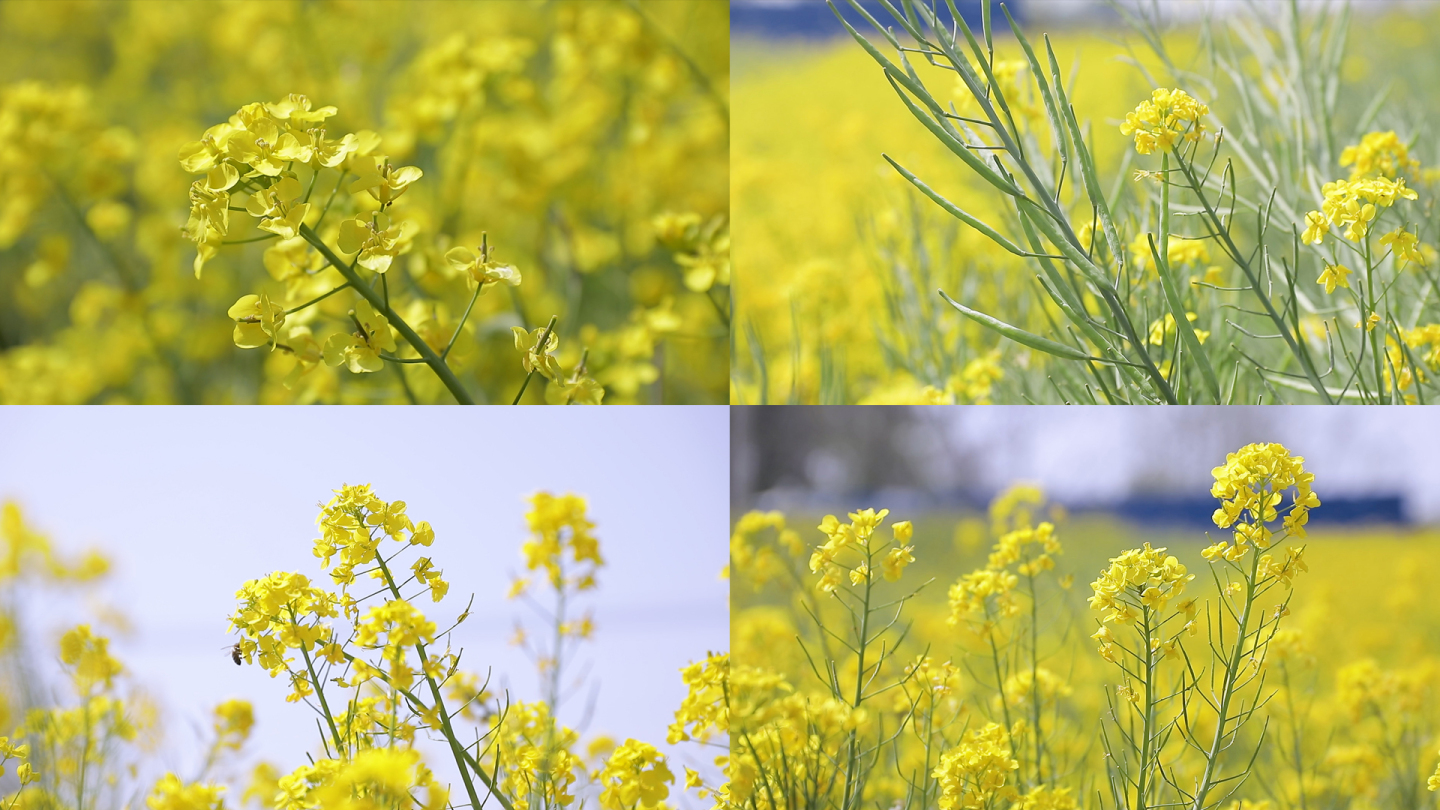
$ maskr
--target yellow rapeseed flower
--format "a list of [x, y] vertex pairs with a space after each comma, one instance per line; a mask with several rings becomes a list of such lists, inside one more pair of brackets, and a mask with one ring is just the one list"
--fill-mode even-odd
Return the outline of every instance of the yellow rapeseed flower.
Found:
[[1371, 132], [1364, 135], [1359, 144], [1345, 147], [1338, 162], [1342, 167], [1351, 166], [1350, 180], [1377, 177], [1395, 178], [1401, 173], [1415, 172], [1420, 164], [1409, 156], [1408, 148], [1393, 130], [1384, 132]]
[[196, 783], [187, 785], [175, 774], [169, 773], [156, 783], [145, 803], [150, 810], [220, 810], [224, 805], [221, 794], [226, 789], [222, 786]]
[[87, 692], [94, 684], [102, 684], [106, 689], [123, 668], [119, 662], [108, 654], [108, 638], [94, 635], [88, 625], [80, 625], [63, 634], [60, 643], [60, 655], [62, 662], [73, 667], [73, 676], [81, 692]]
[[1013, 800], [1016, 796], [1015, 788], [1007, 783], [1011, 772], [1018, 769], [1019, 763], [1012, 755], [1009, 737], [1004, 727], [992, 722], [967, 734], [955, 748], [942, 754], [939, 763], [931, 775], [938, 780], [941, 792], [938, 803], [941, 810], [979, 810], [990, 807], [996, 801]]
[[258, 295], [251, 294], [243, 296], [227, 311], [227, 316], [236, 322], [232, 337], [236, 346], [243, 348], [252, 348], [269, 345], [273, 347], [279, 339], [279, 330], [283, 326], [286, 314], [283, 306], [271, 300], [265, 291]]
[[1126, 118], [1120, 127], [1121, 133], [1128, 136], [1133, 135], [1136, 149], [1140, 154], [1151, 154], [1156, 151], [1169, 151], [1181, 140], [1192, 142], [1199, 140], [1205, 128], [1201, 118], [1209, 112], [1208, 107], [1182, 90], [1158, 88], [1152, 92], [1151, 98], [1140, 103]]
[[352, 316], [357, 329], [350, 333], [337, 333], [327, 340], [324, 349], [324, 358], [327, 365], [336, 366], [346, 365], [352, 373], [381, 371], [384, 367], [384, 362], [378, 354], [383, 351], [395, 352], [396, 346], [393, 330], [385, 316], [375, 311], [367, 300], [358, 301]]
[[1306, 227], [1302, 235], [1302, 241], [1311, 244], [1319, 244], [1331, 226], [1345, 227], [1344, 237], [1352, 242], [1364, 239], [1380, 209], [1393, 206], [1396, 200], [1415, 200], [1418, 196], [1414, 190], [1406, 187], [1404, 179], [1392, 180], [1383, 177], [1352, 180], [1338, 180], [1326, 183], [1322, 188], [1323, 201], [1320, 210], [1306, 213]]
[[395, 167], [390, 164], [387, 157], [381, 155], [358, 161], [357, 178], [348, 188], [351, 193], [366, 192], [383, 206], [387, 206], [406, 191], [408, 187], [423, 176], [423, 170], [413, 166]]
[[1398, 228], [1380, 237], [1379, 243], [1390, 248], [1397, 260], [1401, 265], [1413, 263], [1425, 265], [1425, 257], [1418, 248], [1419, 242], [1417, 235], [1409, 232], [1402, 228]]
[[608, 810], [644, 810], [658, 807], [669, 794], [669, 785], [675, 781], [663, 755], [652, 745], [628, 738], [607, 760], [598, 778], [601, 787], [600, 805]]
[[551, 328], [539, 327], [528, 331], [518, 326], [512, 328], [516, 350], [522, 353], [522, 366], [527, 373], [538, 372], [549, 379], [554, 380], [563, 376], [563, 371], [553, 353], [558, 350], [559, 337]]
[[488, 246], [482, 246], [477, 252], [462, 246], [453, 248], [445, 254], [446, 261], [455, 269], [465, 273], [471, 286], [480, 285], [482, 292], [485, 287], [500, 283], [516, 286], [521, 285], [521, 272], [512, 265], [503, 264], [490, 260]]
[[1317, 279], [1317, 283], [1324, 284], [1326, 294], [1331, 294], [1338, 288], [1349, 288], [1348, 277], [1352, 271], [1344, 265], [1338, 264], [1331, 265], [1327, 263], [1321, 274]]

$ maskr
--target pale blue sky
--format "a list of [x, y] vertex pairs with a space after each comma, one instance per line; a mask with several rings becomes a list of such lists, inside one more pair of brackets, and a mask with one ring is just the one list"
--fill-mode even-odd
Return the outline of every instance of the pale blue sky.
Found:
[[[600, 686], [590, 732], [664, 743], [665, 729], [685, 692], [678, 669], [712, 650], [729, 649], [728, 584], [717, 577], [728, 558], [728, 408], [720, 407], [612, 408], [10, 408], [0, 411], [0, 499], [17, 499], [31, 522], [65, 550], [100, 547], [115, 560], [115, 570], [101, 596], [131, 620], [133, 633], [114, 642], [135, 681], [161, 698], [167, 721], [166, 765], [186, 772], [196, 765], [194, 724], [208, 725], [208, 708], [231, 696], [251, 699], [258, 713], [254, 749], [286, 769], [302, 763], [317, 741], [312, 713], [282, 699], [287, 689], [257, 667], [234, 667], [229, 658], [226, 620], [242, 581], [282, 569], [323, 577], [311, 552], [318, 504], [344, 483], [372, 483], [381, 499], [406, 501], [411, 519], [429, 521], [437, 536], [429, 553], [451, 583], [450, 596], [438, 606], [422, 606], [444, 627], [476, 593], [472, 618], [455, 633], [468, 669], [492, 665], [496, 684], [508, 684], [516, 700], [538, 697], [533, 667], [507, 643], [517, 616], [539, 626], [523, 605], [503, 599], [511, 574], [520, 570], [527, 495], [542, 489], [586, 495], [607, 562], [592, 600], [599, 633], [578, 660], [593, 662], [589, 684]], [[56, 631], [87, 607], [80, 601], [30, 604], [40, 626]], [[576, 724], [584, 713], [584, 697], [561, 709], [562, 719]], [[711, 756], [692, 749], [681, 761], [708, 762]]]

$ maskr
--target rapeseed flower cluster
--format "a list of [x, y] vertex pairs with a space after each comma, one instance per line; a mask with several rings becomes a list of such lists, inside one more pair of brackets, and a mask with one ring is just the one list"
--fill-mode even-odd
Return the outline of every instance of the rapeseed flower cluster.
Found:
[[1397, 200], [1416, 200], [1417, 192], [1406, 187], [1404, 179], [1392, 180], [1381, 176], [1367, 179], [1330, 181], [1322, 187], [1323, 200], [1320, 211], [1311, 211], [1305, 215], [1305, 228], [1300, 240], [1308, 244], [1320, 244], [1331, 227], [1345, 227], [1344, 238], [1353, 242], [1364, 240], [1381, 208], [1391, 208]]
[[1370, 177], [1383, 177], [1393, 179], [1405, 174], [1410, 174], [1419, 169], [1419, 162], [1411, 157], [1407, 146], [1394, 131], [1370, 132], [1362, 136], [1360, 143], [1345, 147], [1340, 154], [1339, 163], [1341, 167], [1350, 166], [1350, 181]]
[[[802, 557], [806, 547], [798, 532], [788, 527], [785, 516], [779, 511], [760, 512], [752, 511], [740, 516], [732, 529], [730, 544], [731, 565], [748, 571], [756, 588], [762, 587], [771, 580], [786, 575], [788, 559]], [[765, 542], [756, 536], [773, 529], [773, 542]]]
[[[231, 626], [244, 635], [238, 643], [240, 654], [248, 664], [257, 661], [273, 678], [289, 672], [294, 689], [287, 700], [298, 701], [312, 693], [313, 683], [291, 669], [295, 662], [288, 652], [294, 650], [307, 651], [323, 641], [329, 643], [334, 628], [322, 622], [354, 609], [340, 596], [311, 585], [308, 577], [292, 572], [275, 572], [264, 578], [247, 581], [236, 594], [242, 605], [231, 617]], [[331, 656], [339, 656], [338, 650], [331, 650]]]
[[[346, 485], [320, 508], [314, 554], [331, 579], [333, 591], [296, 572], [278, 572], [244, 583], [230, 624], [242, 636], [233, 653], [237, 664], [258, 663], [291, 682], [291, 700], [316, 711], [323, 739], [307, 764], [285, 773], [266, 763], [257, 766], [241, 801], [286, 810], [375, 810], [412, 806], [432, 810], [454, 806], [453, 793], [482, 796], [504, 808], [558, 808], [594, 799], [615, 810], [666, 806], [681, 789], [725, 807], [729, 784], [688, 768], [680, 787], [668, 755], [633, 738], [618, 746], [600, 736], [582, 759], [579, 734], [554, 718], [557, 692], [529, 704], [500, 701], [476, 675], [458, 670], [459, 651], [449, 650], [450, 631], [468, 616], [468, 610], [442, 630], [418, 608], [418, 596], [442, 602], [448, 589], [430, 556], [399, 559], [434, 545], [435, 533], [428, 523], [409, 518], [404, 501], [383, 501], [370, 485]], [[29, 708], [11, 736], [0, 738], [0, 777], [13, 772], [0, 808], [105, 806], [127, 794], [150, 810], [217, 810], [230, 805], [231, 787], [212, 773], [244, 749], [257, 720], [254, 706], [243, 700], [227, 700], [214, 707], [210, 738], [199, 773], [146, 775], [146, 760], [132, 756], [147, 748], [154, 709], [137, 697], [121, 695], [127, 669], [110, 652], [109, 639], [84, 624], [59, 635], [57, 656], [77, 703]], [[671, 733], [729, 754], [728, 654], [720, 651], [682, 670], [688, 693]], [[11, 503], [0, 520], [0, 538], [11, 553], [0, 584], [3, 595], [17, 578], [84, 581], [104, 572], [104, 559], [93, 555], [75, 565], [57, 556]], [[567, 555], [578, 546], [590, 579], [602, 561], [583, 498], [539, 493], [529, 516], [538, 536], [559, 537]], [[448, 744], [456, 771], [447, 777], [437, 774], [420, 751], [423, 736]], [[566, 577], [564, 598], [574, 599], [581, 580]], [[376, 584], [359, 597], [351, 586], [363, 578]], [[474, 723], [474, 739], [461, 740], [458, 724]], [[9, 704], [0, 700], [0, 721], [12, 723]], [[18, 649], [0, 647], [8, 665]], [[558, 674], [563, 662], [556, 658], [547, 671]], [[561, 628], [562, 637], [589, 635]], [[715, 760], [723, 773], [728, 755]]]
[[907, 686], [916, 685], [931, 699], [939, 699], [953, 697], [962, 684], [961, 670], [949, 661], [937, 662], [929, 656], [921, 655], [904, 670], [908, 676]]
[[[1022, 576], [1033, 599], [1036, 576], [1055, 569], [1055, 557], [1064, 552], [1055, 525], [1049, 521], [1033, 522], [1036, 511], [1044, 505], [1044, 493], [1038, 488], [1027, 483], [1010, 487], [995, 498], [989, 509], [992, 531], [998, 535], [985, 566], [962, 576], [950, 586], [948, 593], [949, 615], [947, 622], [952, 626], [966, 624], [984, 637], [998, 630], [998, 621], [1019, 616], [1024, 607], [1019, 589]], [[1068, 588], [1067, 578], [1060, 583]]]
[[1303, 457], [1293, 456], [1282, 444], [1250, 444], [1227, 456], [1225, 464], [1211, 470], [1215, 480], [1210, 493], [1222, 502], [1211, 517], [1216, 526], [1223, 529], [1235, 526], [1233, 545], [1222, 541], [1209, 547], [1202, 552], [1207, 559], [1224, 558], [1233, 562], [1243, 557], [1250, 545], [1263, 550], [1271, 544], [1273, 534], [1266, 524], [1278, 520], [1284, 493], [1293, 488], [1293, 500], [1283, 518], [1283, 528], [1288, 535], [1304, 539], [1309, 510], [1320, 505], [1320, 500], [1311, 487], [1315, 475], [1304, 471]]
[[914, 527], [907, 521], [896, 522], [891, 528], [892, 541], [872, 542], [874, 533], [889, 514], [889, 509], [866, 509], [849, 514], [850, 523], [842, 523], [834, 515], [827, 515], [818, 528], [827, 536], [826, 542], [814, 549], [809, 562], [810, 572], [822, 574], [816, 586], [822, 592], [831, 593], [843, 585], [847, 577], [851, 586], [865, 586], [878, 573], [890, 582], [899, 580], [905, 568], [913, 561], [913, 546], [904, 544], [910, 539]]
[[993, 618], [1008, 618], [1018, 615], [1021, 607], [1012, 594], [1019, 582], [1018, 576], [1008, 571], [985, 568], [966, 574], [949, 588], [948, 596], [951, 612], [949, 622], [955, 626], [966, 620], [974, 620], [987, 627]]
[[[1109, 566], [1091, 585], [1093, 596], [1088, 600], [1092, 609], [1106, 612], [1101, 621], [1120, 625], [1132, 625], [1151, 613], [1162, 614], [1171, 601], [1178, 599], [1184, 592], [1186, 585], [1195, 578], [1179, 560], [1164, 548], [1153, 548], [1147, 542], [1142, 548], [1129, 550], [1111, 560]], [[1110, 633], [1106, 631], [1100, 638], [1104, 648], [1109, 645]], [[1187, 602], [1181, 609], [1191, 613], [1193, 619], [1193, 608]]]
[[[1279, 444], [1237, 448], [1214, 472], [1218, 511], [1238, 515], [1225, 529], [1262, 521], [1273, 530], [1268, 549], [1246, 534], [1243, 556], [1211, 560], [1214, 588], [1194, 576], [1203, 546], [1176, 541], [1111, 552], [1091, 593], [1094, 614], [1053, 580], [1072, 556], [1090, 557], [1128, 531], [1106, 520], [1072, 519], [1049, 507], [1036, 486], [1016, 486], [993, 499], [990, 516], [965, 516], [949, 549], [950, 522], [916, 519], [908, 542], [924, 550], [920, 564], [937, 572], [972, 561], [990, 576], [960, 575], [959, 585], [995, 579], [994, 563], [1013, 576], [1011, 615], [994, 617], [989, 634], [956, 633], [948, 600], [885, 597], [883, 612], [866, 611], [859, 586], [818, 593], [805, 573], [816, 548], [794, 550], [779, 538], [796, 518], [763, 511], [738, 516], [734, 525], [734, 645], [728, 688], [734, 746], [729, 761], [732, 806], [760, 809], [836, 807], [851, 800], [886, 807], [1020, 807], [1071, 810], [1097, 779], [1124, 806], [1154, 806], [1188, 797], [1229, 810], [1354, 806], [1423, 806], [1438, 721], [1433, 700], [1440, 669], [1426, 639], [1434, 618], [1423, 609], [1423, 572], [1434, 555], [1425, 537], [1308, 538], [1309, 548], [1283, 549], [1283, 520], [1297, 500], [1313, 510], [1314, 479], [1300, 455]], [[830, 525], [848, 556], [871, 520]], [[1065, 555], [1049, 554], [1053, 567], [1017, 570], [1047, 553], [1043, 537], [1065, 537]], [[1366, 601], [1356, 582], [1384, 582], [1385, 597]], [[868, 543], [887, 540], [879, 523], [869, 528]], [[1077, 634], [1073, 621], [1093, 616], [1092, 630]], [[1348, 609], [1351, 596], [1366, 603], [1363, 612]], [[989, 526], [991, 545], [976, 543]]]
[[[557, 320], [559, 376], [527, 386], [527, 403], [713, 402], [723, 397], [728, 361], [728, 106], [723, 3], [468, 3], [427, 6], [418, 14], [387, 3], [344, 10], [279, 0], [263, 12], [230, 10], [224, 20], [178, 0], [113, 3], [104, 14], [29, 0], [7, 8], [0, 38], [13, 59], [0, 81], [0, 273], [6, 334], [0, 357], [0, 402], [513, 402], [527, 374], [510, 332]], [[671, 246], [659, 238], [666, 217], [702, 223]], [[94, 62], [74, 55], [103, 52], [113, 57]]]
[[958, 746], [942, 755], [933, 775], [939, 781], [940, 793], [938, 805], [942, 810], [981, 810], [992, 807], [996, 802], [1015, 801], [1017, 794], [1013, 784], [1006, 784], [1019, 764], [1012, 754], [1009, 736], [1003, 727], [995, 723], [988, 723], [982, 728], [968, 733]]
[[[360, 752], [350, 760], [322, 759], [300, 768], [279, 780], [280, 793], [272, 800], [279, 810], [311, 810], [315, 808], [341, 808], [345, 810], [377, 810], [411, 805], [427, 810], [440, 810], [448, 805], [448, 790], [436, 781], [433, 774], [421, 760], [419, 752], [413, 749], [375, 748]], [[423, 799], [414, 795], [417, 789], [425, 790]]]
[[[36, 779], [35, 773], [30, 761], [30, 745], [13, 743], [8, 737], [0, 737], [0, 776], [5, 775], [7, 766], [13, 767], [17, 779], [22, 789]], [[0, 807], [10, 810], [19, 804], [19, 795], [8, 800], [0, 796]]]
[[686, 697], [675, 715], [675, 722], [670, 726], [666, 741], [673, 744], [686, 740], [708, 741], [717, 736], [728, 734], [730, 713], [726, 691], [729, 681], [730, 655], [723, 653], [712, 653], [704, 660], [693, 663], [682, 670], [682, 677], [688, 689]]
[[[783, 675], [753, 666], [736, 667], [729, 675], [728, 693], [735, 724], [732, 736], [746, 742], [732, 752], [727, 771], [729, 783], [726, 793], [716, 793], [717, 805], [780, 809], [786, 796], [809, 794], [809, 806], [822, 806], [839, 798], [838, 782], [843, 781], [843, 767], [836, 764], [834, 753], [842, 749], [848, 734], [870, 726], [874, 716], [831, 696], [809, 695], [797, 692]], [[729, 804], [719, 804], [728, 797]]]
[[[525, 516], [533, 537], [522, 546], [527, 570], [544, 571], [545, 581], [557, 591], [566, 588], [584, 591], [596, 588], [595, 574], [604, 564], [594, 532], [594, 524], [587, 518], [587, 502], [582, 498], [571, 494], [556, 496], [541, 492], [531, 498], [532, 508]], [[517, 580], [512, 590], [512, 596], [519, 595], [529, 586], [528, 580]]]
[[179, 777], [173, 773], [169, 773], [156, 783], [150, 794], [146, 799], [146, 806], [152, 810], [219, 810], [225, 806], [222, 795], [225, 790], [224, 786], [197, 783], [187, 784]]
[[512, 706], [502, 719], [498, 717], [492, 721], [498, 737], [497, 748], [502, 767], [500, 783], [508, 794], [515, 797], [515, 806], [519, 808], [567, 807], [575, 801], [577, 771], [581, 760], [571, 751], [580, 739], [577, 732], [556, 722], [545, 702], [517, 704]]
[[[614, 810], [660, 807], [676, 781], [667, 758], [651, 745], [632, 739], [618, 746], [602, 737], [591, 742], [589, 756], [579, 755], [580, 734], [554, 716], [574, 645], [594, 632], [590, 616], [573, 621], [567, 611], [581, 594], [596, 587], [595, 574], [604, 562], [583, 497], [535, 493], [526, 520], [534, 536], [520, 549], [528, 569], [543, 572], [556, 604], [543, 614], [555, 638], [535, 654], [544, 693], [539, 701], [501, 702], [475, 675], [458, 669], [461, 652], [450, 650], [450, 632], [470, 615], [468, 609], [443, 630], [417, 607], [416, 598], [426, 594], [441, 603], [449, 590], [431, 556], [416, 556], [403, 580], [400, 553], [431, 548], [437, 537], [428, 522], [412, 520], [403, 501], [385, 501], [368, 485], [345, 485], [321, 509], [313, 552], [339, 592], [327, 592], [296, 572], [281, 572], [245, 584], [231, 625], [244, 634], [238, 650], [247, 662], [255, 651], [274, 677], [285, 673], [294, 686], [290, 700], [303, 701], [321, 716], [326, 755], [287, 774], [257, 774], [255, 791], [283, 810], [335, 807], [365, 809], [414, 804], [427, 809], [451, 806], [451, 790], [495, 796], [506, 810], [537, 810], [573, 806], [589, 791]], [[716, 653], [682, 671], [689, 694], [676, 716], [670, 737], [728, 749], [727, 653]], [[217, 709], [217, 746], [237, 748], [253, 720], [248, 707], [226, 704]], [[462, 784], [440, 782], [416, 747], [421, 735], [447, 743]], [[686, 788], [722, 803], [729, 789], [687, 769]], [[460, 741], [459, 722], [474, 722], [476, 740]], [[361, 576], [378, 584], [358, 598], [351, 591]], [[529, 594], [528, 581], [518, 580], [512, 595]]]
[[1119, 128], [1122, 134], [1134, 137], [1134, 144], [1138, 154], [1147, 155], [1158, 151], [1168, 152], [1181, 142], [1197, 142], [1206, 128], [1201, 119], [1210, 112], [1208, 107], [1180, 89], [1156, 88], [1149, 99], [1142, 102], [1127, 116]]
[[113, 658], [108, 651], [108, 639], [94, 635], [88, 625], [80, 625], [64, 634], [60, 642], [60, 660], [73, 668], [73, 678], [80, 692], [88, 694], [96, 687], [106, 691], [112, 686], [114, 678], [121, 673], [123, 668], [119, 661]]
[[[654, 223], [657, 240], [672, 252], [675, 261], [684, 271], [684, 285], [693, 292], [708, 294], [713, 288], [730, 286], [730, 239], [727, 217], [718, 215], [705, 222], [697, 213], [677, 214], [667, 212], [656, 217]], [[728, 321], [728, 308], [716, 302], [720, 315]]]
[[610, 810], [647, 810], [658, 807], [669, 795], [669, 785], [674, 779], [663, 756], [652, 745], [628, 738], [607, 760], [598, 780], [603, 787], [600, 797], [601, 806]]

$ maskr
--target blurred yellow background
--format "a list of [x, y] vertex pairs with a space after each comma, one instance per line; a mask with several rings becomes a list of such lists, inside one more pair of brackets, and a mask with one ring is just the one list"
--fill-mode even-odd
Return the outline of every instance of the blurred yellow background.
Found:
[[[226, 310], [243, 294], [283, 295], [284, 287], [267, 272], [263, 243], [226, 247], [196, 280], [193, 244], [182, 239], [190, 180], [177, 161], [178, 150], [249, 102], [275, 102], [294, 92], [339, 109], [329, 133], [376, 130], [391, 161], [420, 167], [425, 174], [395, 206], [394, 215], [419, 229], [388, 281], [397, 309], [431, 345], [445, 346], [470, 298], [470, 288], [440, 257], [453, 245], [479, 245], [484, 232], [499, 261], [519, 268], [522, 286], [486, 289], [448, 359], [477, 400], [510, 402], [525, 375], [509, 327], [541, 328], [556, 315], [562, 366], [583, 370], [605, 387], [605, 402], [723, 402], [728, 366], [728, 246], [665, 233], [677, 216], [723, 228], [728, 211], [728, 8], [723, 0], [691, 2], [425, 2], [104, 2], [19, 0], [0, 9], [0, 402], [393, 402], [453, 401], [424, 365], [362, 376], [322, 365], [290, 387], [284, 380], [296, 361], [281, 351], [236, 348]], [[315, 337], [346, 328], [355, 296], [347, 293], [305, 311]], [[546, 385], [529, 386], [525, 402], [546, 402]], [[320, 179], [316, 194], [328, 193], [334, 176]], [[232, 228], [230, 239], [248, 238], [248, 229]]]

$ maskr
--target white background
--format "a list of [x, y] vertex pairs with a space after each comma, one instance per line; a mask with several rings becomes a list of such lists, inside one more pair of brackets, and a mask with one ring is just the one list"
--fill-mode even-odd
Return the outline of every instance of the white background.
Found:
[[[304, 705], [284, 703], [287, 687], [256, 666], [237, 667], [230, 661], [227, 620], [242, 582], [278, 570], [294, 570], [328, 583], [311, 551], [318, 506], [343, 484], [370, 483], [384, 500], [405, 500], [413, 521], [429, 520], [437, 539], [428, 552], [452, 586], [446, 601], [420, 605], [443, 629], [475, 594], [473, 615], [455, 634], [468, 670], [493, 666], [495, 684], [509, 687], [513, 700], [539, 697], [533, 666], [508, 643], [517, 617], [539, 630], [540, 622], [522, 603], [504, 599], [512, 573], [521, 572], [527, 496], [541, 489], [585, 495], [606, 562], [592, 599], [598, 635], [577, 657], [593, 664], [589, 684], [600, 689], [588, 732], [643, 739], [664, 748], [666, 728], [686, 691], [677, 670], [713, 650], [729, 649], [728, 584], [717, 577], [728, 559], [728, 408], [722, 407], [653, 408], [207, 408], [10, 408], [0, 412], [0, 498], [17, 500], [31, 523], [67, 552], [97, 546], [115, 561], [105, 586], [64, 599], [32, 599], [24, 605], [47, 656], [66, 624], [111, 605], [129, 621], [133, 631], [117, 634], [113, 646], [133, 682], [157, 697], [164, 709], [163, 766], [187, 776], [199, 765], [197, 728], [208, 728], [211, 707], [232, 696], [254, 701], [257, 721], [248, 761], [261, 756], [288, 771], [318, 748], [314, 717]], [[683, 779], [680, 763], [708, 762], [711, 755], [682, 748], [671, 768]], [[586, 713], [583, 694], [559, 713], [572, 726]]]

